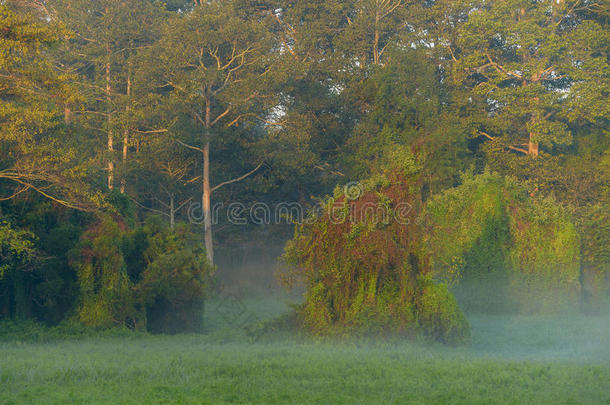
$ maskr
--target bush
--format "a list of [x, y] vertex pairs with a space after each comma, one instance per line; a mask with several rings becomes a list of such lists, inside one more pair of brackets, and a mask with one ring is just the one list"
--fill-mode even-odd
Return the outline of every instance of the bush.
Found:
[[184, 226], [179, 226], [174, 232], [155, 225], [149, 225], [146, 230], [150, 244], [145, 254], [148, 265], [144, 271], [137, 288], [146, 308], [147, 327], [149, 331], [154, 332], [174, 333], [181, 332], [199, 332], [202, 326], [205, 294], [208, 278], [213, 272], [213, 267], [209, 264], [205, 251], [197, 237]]
[[579, 235], [567, 211], [550, 198], [543, 199], [530, 196], [519, 184], [512, 180], [498, 175], [488, 173], [474, 177], [465, 177], [462, 185], [438, 195], [427, 203], [424, 216], [428, 235], [427, 246], [431, 254], [433, 277], [438, 280], [446, 280], [454, 287], [460, 303], [468, 310], [529, 313], [536, 312], [550, 312], [577, 306], [580, 292], [579, 276], [580, 268]]
[[583, 305], [586, 312], [598, 313], [604, 310], [610, 295], [610, 207], [606, 204], [599, 203], [585, 208], [579, 212], [579, 226], [582, 237], [582, 268], [581, 277]]
[[157, 219], [150, 219], [144, 227], [131, 231], [123, 224], [109, 217], [104, 217], [85, 233], [78, 246], [71, 254], [72, 264], [77, 270], [80, 292], [80, 303], [78, 309], [78, 317], [85, 325], [95, 327], [106, 327], [124, 326], [134, 329], [173, 333], [185, 331], [200, 331], [203, 315], [203, 305], [207, 277], [213, 272], [200, 241], [186, 226], [179, 226], [174, 230], [168, 228]]
[[456, 300], [445, 284], [438, 284], [429, 279], [421, 280], [421, 292], [418, 297], [417, 302], [418, 326], [422, 328], [425, 334], [443, 343], [452, 344], [470, 341], [470, 331], [467, 320], [459, 308]]
[[121, 249], [121, 242], [126, 234], [126, 230], [110, 217], [103, 217], [92, 227], [84, 233], [78, 245], [71, 254], [71, 264], [76, 269], [80, 291], [80, 301], [77, 312], [80, 320], [86, 325], [94, 327], [109, 327], [125, 325], [135, 329], [141, 328], [143, 318], [143, 313], [134, 294], [134, 284], [129, 278]]
[[452, 299], [446, 289], [431, 287], [428, 260], [422, 248], [422, 230], [415, 220], [421, 205], [421, 191], [414, 164], [411, 170], [400, 169], [389, 171], [369, 181], [355, 197], [349, 190], [342, 196], [339, 188], [334, 197], [326, 201], [323, 213], [296, 227], [294, 238], [287, 245], [284, 259], [292, 267], [285, 280], [289, 284], [301, 279], [306, 286], [305, 302], [299, 315], [304, 327], [316, 335], [359, 334], [392, 334], [412, 335], [423, 331], [435, 339], [457, 344], [468, 339], [468, 326], [456, 304], [436, 302], [428, 295], [445, 290], [445, 295], [436, 294], [437, 300]]

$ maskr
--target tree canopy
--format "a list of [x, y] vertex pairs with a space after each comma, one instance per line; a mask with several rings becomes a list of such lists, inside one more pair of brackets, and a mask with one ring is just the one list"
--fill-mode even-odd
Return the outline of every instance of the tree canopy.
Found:
[[[35, 317], [52, 323], [78, 312], [82, 322], [103, 325], [121, 323], [136, 328], [150, 320], [152, 328], [178, 330], [158, 308], [167, 299], [187, 319], [205, 296], [203, 289], [213, 269], [215, 247], [226, 253], [245, 241], [262, 249], [289, 241], [292, 225], [286, 217], [251, 221], [257, 208], [298, 205], [303, 213], [346, 185], [363, 184], [366, 197], [383, 204], [394, 190], [412, 202], [419, 222], [411, 238], [401, 239], [403, 228], [369, 229], [367, 220], [348, 229], [330, 227], [323, 217], [301, 228], [291, 243], [293, 265], [309, 270], [310, 294], [324, 290], [326, 309], [336, 323], [360, 322], [364, 312], [342, 311], [363, 304], [361, 291], [338, 292], [333, 281], [317, 289], [328, 269], [350, 277], [357, 288], [377, 288], [366, 305], [373, 311], [385, 311], [374, 298], [413, 308], [400, 316], [427, 316], [423, 297], [449, 301], [451, 286], [443, 291], [434, 272], [487, 266], [492, 259], [512, 274], [553, 272], [577, 286], [573, 289], [593, 309], [608, 290], [609, 126], [609, 8], [599, 0], [415, 0], [245, 1], [9, 0], [0, 2], [0, 316]], [[393, 301], [400, 265], [370, 251], [371, 263], [335, 257], [352, 253], [343, 243], [365, 240], [367, 234], [396, 246], [396, 257], [413, 268], [419, 262], [422, 278], [415, 282], [408, 271], [401, 273], [418, 295]], [[392, 168], [409, 166], [418, 174], [406, 179], [392, 174]], [[334, 245], [317, 237], [336, 231]], [[169, 251], [149, 255], [151, 243]], [[190, 300], [179, 300], [179, 289], [189, 291]], [[355, 279], [379, 276], [380, 284]], [[320, 318], [307, 321], [320, 330]], [[325, 265], [319, 257], [333, 255]]]

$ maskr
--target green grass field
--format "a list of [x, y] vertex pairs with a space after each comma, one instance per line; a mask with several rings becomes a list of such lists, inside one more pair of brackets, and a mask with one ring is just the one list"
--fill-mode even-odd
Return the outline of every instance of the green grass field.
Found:
[[458, 403], [469, 404], [521, 403], [542, 404], [610, 404], [610, 334], [608, 317], [556, 317], [542, 318], [471, 316], [474, 343], [468, 348], [451, 348], [422, 342], [388, 341], [314, 342], [304, 337], [266, 336], [257, 340], [244, 333], [240, 319], [265, 318], [275, 315], [285, 309], [272, 300], [256, 300], [228, 303], [224, 301], [209, 304], [206, 315], [209, 330], [201, 335], [157, 336], [139, 334], [57, 338], [5, 336], [0, 346], [0, 403], [147, 403], [221, 404], [230, 403], [287, 404], [420, 404]]

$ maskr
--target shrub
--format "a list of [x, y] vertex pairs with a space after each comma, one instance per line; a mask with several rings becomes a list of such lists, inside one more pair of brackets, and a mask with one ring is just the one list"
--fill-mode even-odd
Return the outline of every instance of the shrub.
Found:
[[579, 235], [567, 211], [550, 198], [543, 199], [531, 196], [515, 181], [498, 175], [487, 173], [479, 176], [465, 177], [462, 185], [444, 192], [427, 203], [424, 216], [428, 235], [427, 247], [430, 251], [433, 277], [439, 280], [448, 280], [454, 287], [459, 300], [468, 310], [530, 313], [535, 312], [549, 312], [577, 305], [579, 296], [579, 278], [580, 270]]
[[583, 304], [585, 311], [597, 313], [604, 310], [610, 294], [610, 207], [606, 204], [599, 203], [585, 208], [579, 212], [579, 226], [582, 237], [582, 263], [581, 279]]
[[125, 229], [121, 229], [118, 223], [110, 217], [103, 217], [91, 228], [84, 233], [78, 245], [71, 254], [71, 263], [76, 268], [80, 292], [80, 301], [77, 312], [80, 320], [86, 325], [96, 327], [109, 327], [121, 325], [127, 325], [134, 328], [139, 328], [142, 324], [143, 314], [134, 294], [134, 285], [128, 277], [120, 243], [125, 236]]
[[201, 327], [207, 277], [213, 272], [200, 241], [186, 226], [179, 226], [173, 231], [154, 218], [148, 221], [144, 227], [130, 231], [121, 223], [109, 217], [103, 217], [92, 228], [85, 232], [78, 246], [71, 254], [72, 264], [77, 270], [80, 292], [80, 303], [78, 309], [78, 317], [86, 326], [101, 327], [125, 326], [134, 329], [173, 333], [184, 331], [198, 331]]
[[294, 237], [287, 245], [284, 259], [292, 267], [285, 280], [289, 285], [296, 280], [302, 280], [306, 284], [305, 302], [299, 315], [306, 329], [317, 335], [356, 334], [378, 334], [393, 333], [410, 335], [423, 331], [438, 340], [454, 343], [466, 341], [468, 327], [457, 305], [436, 303], [428, 295], [436, 291], [445, 291], [445, 296], [437, 295], [438, 300], [451, 298], [446, 289], [431, 287], [432, 283], [426, 276], [429, 272], [428, 260], [422, 249], [422, 231], [415, 219], [421, 204], [421, 192], [415, 166], [412, 170], [396, 169], [377, 176], [364, 185], [360, 196], [342, 195], [339, 190], [325, 204], [323, 212], [296, 227]]
[[429, 277], [420, 281], [421, 292], [417, 298], [417, 304], [418, 324], [423, 330], [426, 335], [444, 343], [450, 344], [454, 344], [470, 340], [470, 330], [466, 319], [462, 312], [459, 308], [456, 300], [449, 290], [446, 284], [441, 284], [433, 282]]
[[146, 308], [147, 327], [149, 331], [154, 332], [174, 333], [181, 332], [199, 332], [202, 326], [205, 294], [208, 279], [214, 269], [209, 263], [201, 241], [184, 226], [179, 226], [174, 230], [161, 227], [156, 224], [150, 224], [144, 229], [148, 236], [149, 246], [145, 252], [146, 261], [149, 263], [143, 273], [137, 288]]

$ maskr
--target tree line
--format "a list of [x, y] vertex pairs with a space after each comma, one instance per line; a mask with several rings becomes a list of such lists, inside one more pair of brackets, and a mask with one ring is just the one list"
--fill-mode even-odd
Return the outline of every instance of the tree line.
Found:
[[[155, 293], [113, 309], [126, 295], [144, 294], [154, 275], [162, 279], [163, 252], [146, 250], [178, 229], [183, 246], [167, 249], [182, 257], [191, 274], [207, 274], [200, 256], [214, 263], [214, 247], [260, 232], [255, 226], [237, 230], [223, 224], [214, 232], [211, 213], [213, 201], [269, 202], [296, 201], [308, 206], [340, 184], [371, 177], [403, 158], [405, 149], [417, 159], [423, 203], [463, 183], [464, 175], [493, 172], [516, 181], [533, 198], [552, 198], [567, 211], [578, 228], [581, 267], [608, 268], [609, 117], [608, 4], [594, 0], [457, 0], [205, 1], [101, 0], [9, 0], [0, 2], [0, 217], [2, 316], [34, 317], [53, 322], [77, 309], [90, 314], [108, 313], [109, 322], [134, 324], [139, 312], [153, 311], [168, 291]], [[88, 307], [86, 296], [96, 297], [104, 284], [128, 291], [106, 299], [113, 304], [102, 310]], [[182, 228], [194, 203], [203, 211], [204, 226]], [[122, 241], [112, 248], [100, 239], [105, 231]], [[131, 306], [130, 322], [109, 315], [124, 312]], [[193, 244], [193, 234], [200, 234], [204, 250]], [[171, 230], [162, 232], [156, 216]]]

